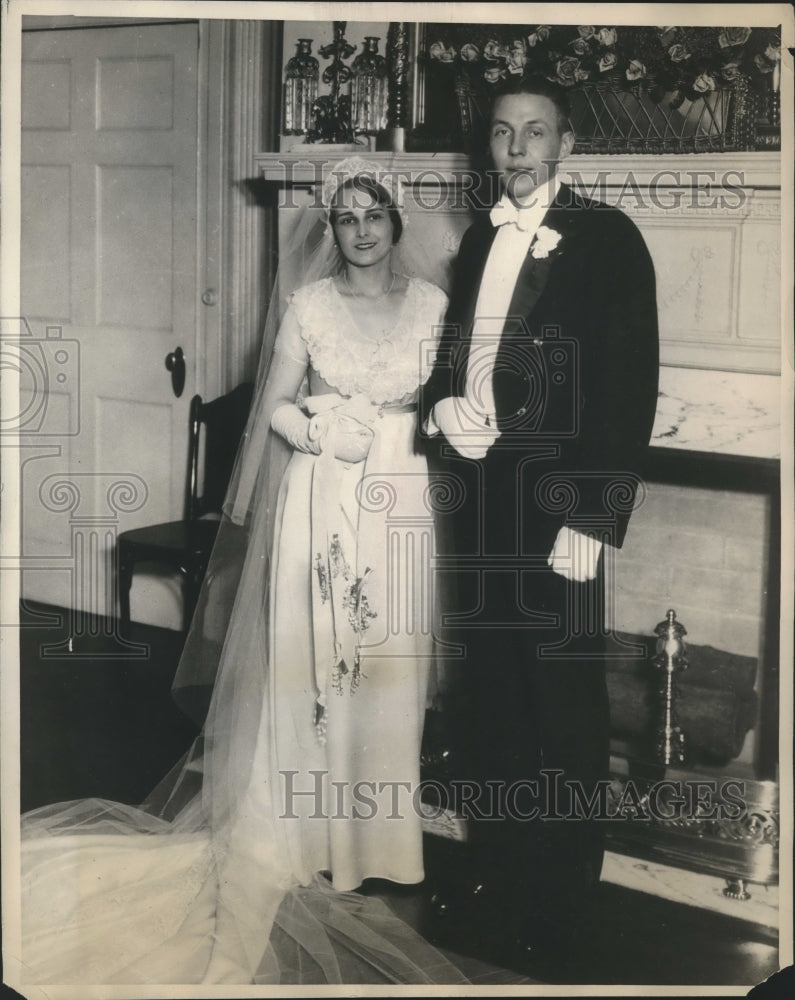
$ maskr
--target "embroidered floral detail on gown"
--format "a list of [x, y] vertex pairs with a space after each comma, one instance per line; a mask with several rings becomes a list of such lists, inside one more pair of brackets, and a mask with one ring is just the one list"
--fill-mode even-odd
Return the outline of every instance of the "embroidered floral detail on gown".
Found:
[[433, 544], [425, 458], [414, 453], [417, 382], [426, 380], [435, 357], [434, 326], [442, 321], [446, 299], [439, 289], [417, 278], [410, 282], [395, 326], [376, 340], [359, 330], [331, 278], [300, 289], [292, 299], [302, 342], [279, 346], [297, 357], [302, 347], [318, 381], [343, 398], [333, 414], [354, 415], [373, 430], [373, 439], [365, 462], [348, 465], [334, 458], [328, 442], [320, 456], [295, 452], [282, 482], [276, 517], [276, 565], [271, 608], [276, 750], [294, 867], [298, 872], [331, 871], [335, 888], [352, 889], [371, 876], [410, 884], [423, 880], [421, 817], [418, 810], [419, 755], [432, 655], [430, 556]]

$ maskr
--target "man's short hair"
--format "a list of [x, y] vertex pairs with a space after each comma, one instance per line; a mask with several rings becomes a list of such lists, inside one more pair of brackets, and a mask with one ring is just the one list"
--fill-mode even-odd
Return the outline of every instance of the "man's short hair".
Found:
[[570, 123], [571, 107], [569, 92], [565, 87], [540, 75], [529, 75], [527, 76], [513, 76], [500, 82], [495, 89], [492, 105], [492, 114], [497, 101], [502, 97], [512, 95], [525, 94], [546, 97], [554, 104], [557, 114], [558, 129], [560, 134], [573, 130]]

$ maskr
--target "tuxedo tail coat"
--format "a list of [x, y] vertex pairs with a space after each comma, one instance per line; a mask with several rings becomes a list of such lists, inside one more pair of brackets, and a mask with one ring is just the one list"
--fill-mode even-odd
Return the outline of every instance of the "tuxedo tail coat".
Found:
[[[533, 242], [519, 272], [498, 350], [492, 382], [501, 436], [483, 461], [462, 460], [441, 437], [426, 440], [435, 475], [464, 495], [441, 518], [452, 530], [443, 532], [453, 556], [515, 557], [547, 579], [531, 590], [544, 591], [548, 585], [546, 559], [563, 524], [621, 547], [632, 512], [645, 496], [641, 472], [655, 417], [658, 377], [658, 334], [654, 268], [643, 238], [634, 223], [619, 210], [579, 196], [563, 184], [541, 223], [559, 238], [547, 255]], [[443, 339], [435, 369], [421, 396], [420, 427], [438, 400], [464, 393], [472, 330], [482, 275], [496, 232], [485, 211], [465, 234], [460, 247]]]
[[[581, 198], [563, 184], [541, 223], [553, 233], [530, 247], [518, 276], [494, 365], [493, 386], [500, 437], [481, 461], [462, 458], [440, 435], [425, 438], [437, 498], [438, 582], [444, 598], [443, 635], [451, 658], [445, 671], [453, 772], [476, 783], [487, 806], [485, 790], [556, 770], [588, 790], [608, 772], [609, 714], [604, 664], [604, 559], [623, 542], [632, 511], [644, 498], [641, 472], [657, 406], [658, 336], [654, 269], [645, 244], [633, 221], [616, 209]], [[469, 865], [484, 869], [486, 884], [508, 871], [524, 929], [544, 920], [565, 935], [600, 873], [604, 823], [470, 823]], [[420, 397], [421, 428], [439, 399], [464, 394], [478, 294], [495, 231], [484, 212], [462, 239], [438, 361]], [[548, 566], [549, 555], [563, 525], [606, 542], [596, 579], [583, 584], [569, 581]]]

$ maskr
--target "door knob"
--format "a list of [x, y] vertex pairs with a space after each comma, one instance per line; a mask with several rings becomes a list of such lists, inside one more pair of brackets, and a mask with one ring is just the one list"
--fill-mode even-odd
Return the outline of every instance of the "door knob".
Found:
[[171, 374], [172, 388], [176, 397], [181, 397], [185, 385], [186, 369], [184, 357], [182, 348], [178, 346], [174, 351], [169, 353], [165, 359], [165, 367]]

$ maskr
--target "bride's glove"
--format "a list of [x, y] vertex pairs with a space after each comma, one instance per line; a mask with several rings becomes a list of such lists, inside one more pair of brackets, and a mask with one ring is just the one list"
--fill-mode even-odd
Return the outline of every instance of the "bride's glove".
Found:
[[499, 430], [487, 424], [484, 416], [475, 409], [465, 396], [446, 397], [434, 405], [429, 423], [429, 431], [433, 423], [462, 457], [477, 459], [484, 458], [488, 450], [500, 436]]
[[335, 457], [346, 463], [355, 464], [364, 460], [367, 456], [374, 436], [372, 430], [354, 419], [339, 415], [335, 438]]
[[274, 411], [271, 418], [271, 427], [279, 434], [296, 450], [311, 454], [319, 454], [321, 449], [319, 436], [314, 436], [311, 427], [311, 421], [296, 404], [284, 404]]
[[372, 430], [363, 422], [373, 408], [369, 402], [359, 401], [357, 396], [352, 400], [345, 399], [336, 393], [306, 397], [305, 402], [310, 412], [314, 414], [310, 420], [309, 435], [311, 440], [316, 441], [320, 450], [325, 450], [327, 439], [333, 443], [335, 458], [349, 464], [358, 464], [367, 457], [374, 435]]

